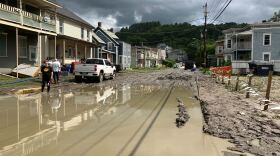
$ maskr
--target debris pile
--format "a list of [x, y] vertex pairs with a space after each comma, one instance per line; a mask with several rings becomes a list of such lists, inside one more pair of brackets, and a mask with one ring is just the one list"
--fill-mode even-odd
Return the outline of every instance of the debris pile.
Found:
[[178, 72], [173, 72], [166, 75], [157, 77], [159, 78], [157, 79], [159, 80], [182, 80], [189, 81], [191, 79], [191, 75], [186, 75], [185, 73], [181, 72], [182, 73]]
[[185, 124], [189, 119], [190, 118], [188, 114], [187, 113], [184, 103], [178, 98], [177, 99], [178, 104], [177, 108], [178, 106], [178, 110], [179, 112], [175, 115], [179, 116], [176, 118], [176, 126], [179, 128], [183, 127]]

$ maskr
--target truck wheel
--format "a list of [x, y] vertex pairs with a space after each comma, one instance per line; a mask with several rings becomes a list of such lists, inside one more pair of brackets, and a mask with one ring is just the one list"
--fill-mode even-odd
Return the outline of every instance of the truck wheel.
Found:
[[82, 77], [80, 76], [75, 76], [75, 81], [78, 82], [82, 82]]
[[111, 76], [111, 79], [115, 79], [116, 75], [116, 74], [115, 70]]
[[98, 78], [98, 82], [102, 82], [104, 78], [104, 76], [101, 72]]

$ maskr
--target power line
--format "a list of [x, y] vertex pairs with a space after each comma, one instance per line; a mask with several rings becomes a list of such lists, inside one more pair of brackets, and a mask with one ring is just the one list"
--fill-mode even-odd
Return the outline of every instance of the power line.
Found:
[[209, 13], [211, 18], [214, 17], [216, 12], [219, 13], [217, 12], [219, 8], [219, 7], [222, 3], [221, 4], [222, 0], [218, 0], [220, 1], [216, 1], [219, 3], [215, 3], [213, 6], [216, 6], [215, 10], [214, 7], [213, 8], [210, 12], [211, 13]]
[[227, 5], [225, 2], [226, 5], [218, 15], [217, 13], [217, 17], [216, 15], [214, 19], [211, 23], [213, 24], [223, 13], [232, 1], [233, 0], [228, 0], [228, 1]]

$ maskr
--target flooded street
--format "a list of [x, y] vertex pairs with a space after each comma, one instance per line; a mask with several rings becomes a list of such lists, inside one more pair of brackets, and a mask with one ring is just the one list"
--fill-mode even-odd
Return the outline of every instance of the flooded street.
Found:
[[[225, 151], [230, 144], [226, 141], [209, 136], [202, 132], [203, 119], [199, 102], [192, 98], [192, 92], [182, 87], [146, 85], [119, 85], [115, 86], [105, 85], [106, 86], [97, 87], [90, 86], [76, 91], [57, 89], [52, 91], [49, 95], [45, 93], [27, 96], [21, 96], [17, 97], [5, 96], [0, 96], [0, 118], [1, 122], [0, 129], [0, 156], [17, 156], [22, 155], [39, 156], [69, 156], [86, 155], [90, 156], [95, 155], [154, 155], [167, 155], [223, 155], [222, 151]], [[177, 128], [175, 123], [176, 115], [178, 111], [176, 98], [180, 98], [184, 103], [190, 116], [189, 120], [183, 128]]]

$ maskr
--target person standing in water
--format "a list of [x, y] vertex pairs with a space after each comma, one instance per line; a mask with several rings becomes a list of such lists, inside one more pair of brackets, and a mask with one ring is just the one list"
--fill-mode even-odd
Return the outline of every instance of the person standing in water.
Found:
[[41, 66], [42, 80], [42, 86], [41, 90], [43, 93], [46, 83], [47, 85], [47, 92], [51, 91], [50, 90], [50, 86], [53, 75], [53, 71], [51, 65], [50, 67], [47, 61], [44, 61], [44, 65]]
[[60, 63], [56, 58], [52, 65], [53, 71], [53, 75], [54, 83], [57, 84], [59, 80], [59, 73], [61, 70], [61, 64]]

